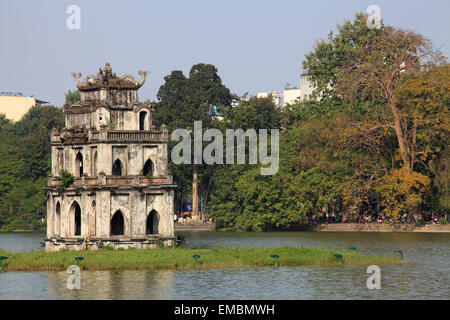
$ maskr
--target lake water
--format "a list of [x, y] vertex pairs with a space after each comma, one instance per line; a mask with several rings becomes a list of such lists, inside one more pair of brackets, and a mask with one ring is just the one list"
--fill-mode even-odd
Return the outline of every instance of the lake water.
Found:
[[[370, 254], [387, 255], [398, 249], [403, 250], [405, 262], [403, 265], [381, 265], [381, 290], [369, 290], [365, 284], [369, 276], [366, 272], [367, 266], [306, 267], [277, 267], [177, 271], [173, 270], [161, 271], [81, 271], [81, 290], [69, 290], [66, 286], [67, 274], [63, 272], [0, 272], [0, 299], [193, 299], [197, 300], [208, 299], [402, 299], [450, 299], [449, 273], [450, 269], [450, 233], [336, 233], [302, 232], [234, 233], [206, 232], [182, 232], [186, 238], [185, 245], [198, 248], [224, 246], [263, 247], [294, 246], [340, 248], [357, 247], [359, 251]], [[24, 251], [40, 249], [39, 243], [46, 235], [39, 233], [0, 233], [0, 248], [10, 251]]]

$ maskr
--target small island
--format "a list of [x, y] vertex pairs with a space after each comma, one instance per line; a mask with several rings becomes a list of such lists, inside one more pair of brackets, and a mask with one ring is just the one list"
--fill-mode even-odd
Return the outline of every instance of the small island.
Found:
[[[183, 270], [194, 269], [234, 268], [247, 268], [275, 266], [276, 262], [279, 267], [292, 266], [316, 266], [400, 264], [404, 261], [393, 253], [383, 256], [366, 255], [356, 250], [346, 249], [341, 250], [335, 249], [295, 247], [261, 248], [203, 248], [199, 249], [182, 247], [172, 248], [164, 247], [139, 250], [133, 248], [113, 250], [108, 247], [100, 250], [84, 251], [71, 251], [63, 250], [55, 252], [35, 251], [17, 253], [0, 251], [0, 255], [9, 257], [3, 263], [2, 271], [31, 271], [54, 270], [66, 270], [68, 266], [76, 264], [75, 258], [79, 256], [84, 257], [79, 266], [81, 270], [148, 270], [179, 269]], [[277, 260], [272, 255], [278, 255]], [[341, 254], [342, 258], [335, 257]]]

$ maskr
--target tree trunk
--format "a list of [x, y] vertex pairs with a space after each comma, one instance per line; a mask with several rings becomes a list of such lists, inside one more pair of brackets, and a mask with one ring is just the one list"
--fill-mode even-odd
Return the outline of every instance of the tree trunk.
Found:
[[420, 216], [419, 208], [417, 207], [411, 207], [409, 210], [409, 212], [407, 218], [407, 223], [412, 224], [418, 223], [415, 216]]
[[193, 205], [192, 212], [192, 218], [195, 222], [196, 221], [200, 220], [198, 208], [198, 177], [197, 168], [195, 164], [193, 164], [193, 172], [192, 191], [192, 207]]
[[405, 138], [401, 124], [401, 118], [400, 111], [395, 104], [395, 102], [389, 102], [389, 106], [393, 114], [394, 128], [397, 138], [404, 166], [410, 171], [412, 171], [411, 154], [407, 144], [406, 138]]

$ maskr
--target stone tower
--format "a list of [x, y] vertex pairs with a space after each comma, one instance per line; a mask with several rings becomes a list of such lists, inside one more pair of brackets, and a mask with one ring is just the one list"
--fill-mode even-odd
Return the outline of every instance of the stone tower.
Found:
[[[144, 84], [147, 72], [139, 71], [140, 81], [128, 74], [118, 78], [107, 62], [105, 67], [99, 70], [98, 75], [88, 75], [84, 82], [79, 81], [80, 73], [72, 73], [81, 96], [80, 101], [64, 107], [65, 125], [60, 134], [55, 128], [51, 136], [52, 170], [46, 187], [47, 203], [47, 236], [45, 244], [47, 252], [64, 248], [69, 250], [96, 249], [108, 246], [115, 248], [146, 248], [155, 247], [160, 240], [166, 245], [174, 245], [174, 187], [172, 177], [168, 171], [168, 131], [164, 124], [159, 131], [152, 124], [153, 106], [139, 101], [137, 91]], [[72, 184], [65, 183], [60, 179], [65, 170], [75, 178]]]

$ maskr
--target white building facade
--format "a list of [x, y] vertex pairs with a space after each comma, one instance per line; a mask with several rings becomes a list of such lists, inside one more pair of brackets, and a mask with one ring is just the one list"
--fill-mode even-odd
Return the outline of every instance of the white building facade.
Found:
[[292, 88], [284, 90], [284, 97], [283, 106], [286, 106], [288, 104], [292, 104], [309, 99], [313, 92], [315, 87], [311, 80], [310, 76], [304, 73], [300, 77], [300, 84], [299, 88]]

